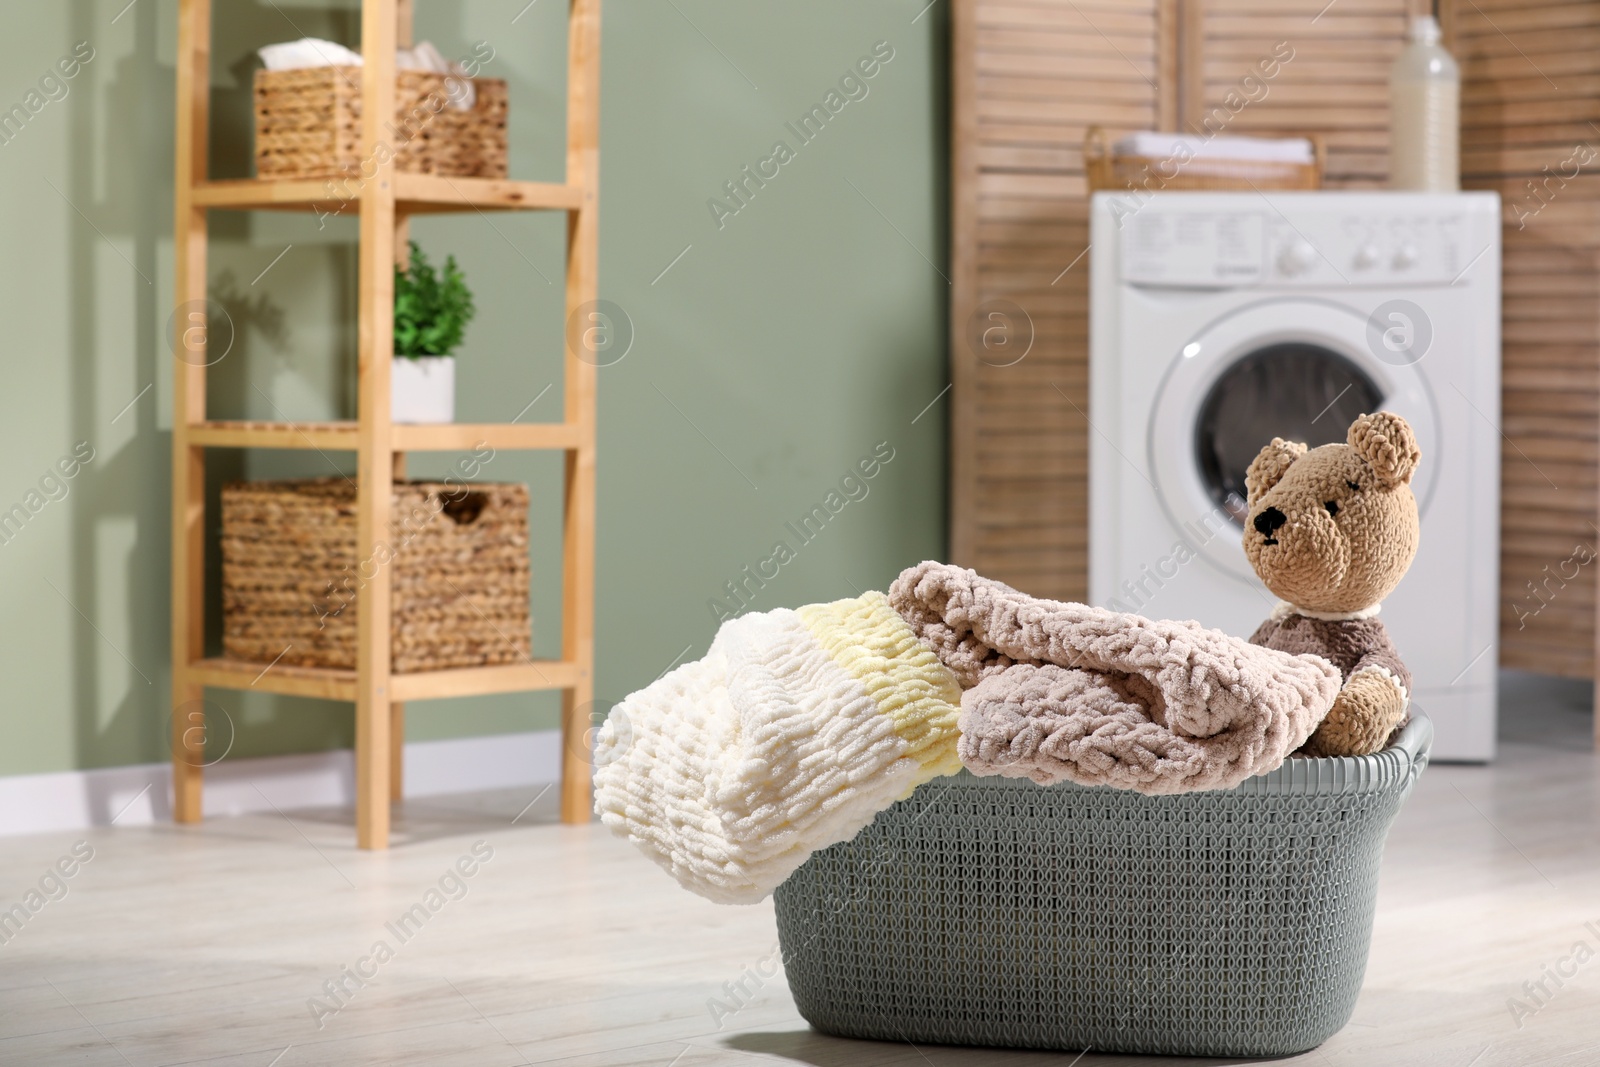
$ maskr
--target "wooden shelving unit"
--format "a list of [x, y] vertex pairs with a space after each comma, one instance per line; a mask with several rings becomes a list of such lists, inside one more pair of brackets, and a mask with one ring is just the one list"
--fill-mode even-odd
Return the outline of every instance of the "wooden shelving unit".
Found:
[[[356, 714], [357, 840], [362, 849], [387, 847], [391, 800], [401, 797], [400, 758], [406, 701], [539, 689], [563, 692], [561, 818], [571, 824], [589, 820], [590, 774], [582, 749], [593, 678], [596, 368], [569, 348], [564, 352], [565, 408], [561, 424], [395, 425], [390, 417], [394, 266], [406, 249], [409, 217], [425, 213], [524, 210], [562, 211], [567, 215], [565, 315], [596, 298], [600, 1], [570, 0], [566, 181], [560, 184], [397, 173], [389, 160], [348, 201], [329, 201], [326, 179], [212, 181], [207, 174], [212, 0], [180, 0], [177, 81], [175, 304], [201, 306], [207, 297], [207, 216], [214, 210], [300, 210], [360, 214], [358, 416], [353, 422], [277, 423], [207, 420], [205, 359], [174, 359], [172, 609], [173, 707], [196, 707], [206, 686], [352, 701]], [[389, 538], [390, 484], [403, 474], [407, 452], [469, 450], [482, 441], [498, 449], [559, 450], [564, 453], [562, 648], [560, 660], [396, 675], [390, 665], [390, 574], [385, 567], [359, 590], [359, 650], [356, 670], [314, 669], [206, 658], [204, 644], [205, 452], [219, 448], [344, 450], [357, 454], [359, 548], [364, 559]], [[362, 159], [377, 160], [394, 110], [396, 47], [411, 44], [411, 0], [362, 0]], [[173, 812], [179, 823], [201, 819], [204, 733], [188, 714], [173, 717]]]

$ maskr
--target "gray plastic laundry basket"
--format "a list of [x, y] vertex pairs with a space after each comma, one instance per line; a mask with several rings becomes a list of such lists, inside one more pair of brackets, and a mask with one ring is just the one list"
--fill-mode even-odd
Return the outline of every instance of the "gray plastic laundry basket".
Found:
[[1153, 798], [1125, 791], [962, 775], [934, 780], [879, 816], [853, 840], [816, 853], [775, 891], [776, 912], [787, 980], [802, 1017], [824, 1034], [899, 1041], [1136, 1053], [1243, 1056], [1294, 1054], [1319, 1044], [1349, 1021], [1368, 958], [1381, 854], [1389, 827], [1427, 761], [1433, 730], [1427, 717], [1416, 711], [1393, 745], [1369, 758], [1294, 759], [1231, 790]]

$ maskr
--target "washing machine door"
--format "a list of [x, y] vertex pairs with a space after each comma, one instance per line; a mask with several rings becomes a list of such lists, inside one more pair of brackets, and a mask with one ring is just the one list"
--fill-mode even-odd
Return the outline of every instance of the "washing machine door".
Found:
[[1297, 297], [1264, 300], [1236, 309], [1187, 340], [1173, 356], [1158, 392], [1148, 433], [1149, 463], [1166, 515], [1206, 560], [1244, 581], [1256, 581], [1240, 544], [1246, 510], [1245, 471], [1259, 450], [1274, 437], [1317, 445], [1342, 442], [1355, 416], [1384, 408], [1402, 415], [1411, 424], [1425, 458], [1413, 487], [1425, 515], [1438, 463], [1436, 404], [1417, 365], [1419, 357], [1388, 335], [1371, 331], [1366, 314], [1334, 302]]

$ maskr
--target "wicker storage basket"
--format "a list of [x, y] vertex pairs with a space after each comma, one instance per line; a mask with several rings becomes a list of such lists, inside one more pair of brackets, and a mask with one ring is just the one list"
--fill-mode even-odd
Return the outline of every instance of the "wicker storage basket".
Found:
[[1321, 187], [1325, 161], [1324, 145], [1319, 135], [1307, 136], [1313, 147], [1314, 161], [1308, 164], [1268, 161], [1193, 159], [1179, 166], [1168, 160], [1148, 156], [1115, 154], [1102, 127], [1094, 126], [1086, 131], [1083, 152], [1088, 192], [1136, 190], [1143, 191], [1206, 191], [1315, 190]]
[[435, 669], [527, 662], [531, 656], [528, 490], [522, 484], [395, 483], [390, 558], [357, 559], [356, 487], [344, 478], [234, 483], [223, 488], [221, 505], [224, 648], [230, 659], [352, 669], [356, 666], [356, 598], [361, 584], [383, 566], [390, 569], [393, 619], [392, 668], [397, 674]]
[[[256, 70], [254, 84], [257, 176], [261, 178], [356, 177], [361, 169], [361, 67], [320, 67], [280, 71]], [[430, 105], [449, 98], [446, 75], [406, 70], [397, 72], [395, 121], [391, 127], [398, 171], [464, 177], [504, 178], [507, 173], [507, 89], [502, 79], [473, 78], [476, 96], [474, 107], [461, 111], [447, 104], [437, 109]]]
[[1390, 748], [1367, 758], [1293, 760], [1232, 790], [1163, 797], [965, 774], [933, 781], [881, 815], [852, 841], [815, 853], [774, 894], [784, 969], [799, 1012], [819, 1031], [844, 1036], [915, 1042], [1222, 1057], [1286, 1055], [1315, 1047], [1348, 1021], [1361, 985], [1369, 948], [1381, 854], [1389, 826], [1427, 761], [1433, 727], [1418, 711]]

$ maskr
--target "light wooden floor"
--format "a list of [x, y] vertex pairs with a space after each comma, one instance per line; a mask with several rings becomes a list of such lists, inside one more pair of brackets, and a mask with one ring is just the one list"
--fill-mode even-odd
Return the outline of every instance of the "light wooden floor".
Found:
[[[693, 897], [600, 828], [556, 825], [553, 789], [513, 822], [531, 796], [483, 795], [407, 805], [392, 852], [365, 855], [353, 849], [348, 812], [316, 811], [214, 820], [194, 829], [162, 826], [0, 839], [0, 908], [18, 899], [81, 839], [94, 855], [0, 952], [0, 1064], [266, 1067], [536, 1063], [666, 1067], [775, 1064], [940, 1067], [1222, 1062], [1018, 1053], [841, 1041], [814, 1035], [795, 1012], [780, 974], [718, 1030], [707, 1002], [776, 945], [771, 906], [722, 909]], [[1600, 954], [1600, 774], [1590, 749], [1587, 687], [1508, 678], [1505, 689], [1508, 740], [1494, 768], [1434, 767], [1427, 771], [1390, 837], [1370, 968], [1354, 1021], [1319, 1050], [1286, 1062], [1351, 1067], [1600, 1064], [1600, 956], [1586, 962], [1519, 1029], [1506, 1004], [1581, 940]], [[411, 938], [320, 1027], [308, 1003], [328, 980], [359, 961], [397, 919], [479, 840], [494, 854]]]

